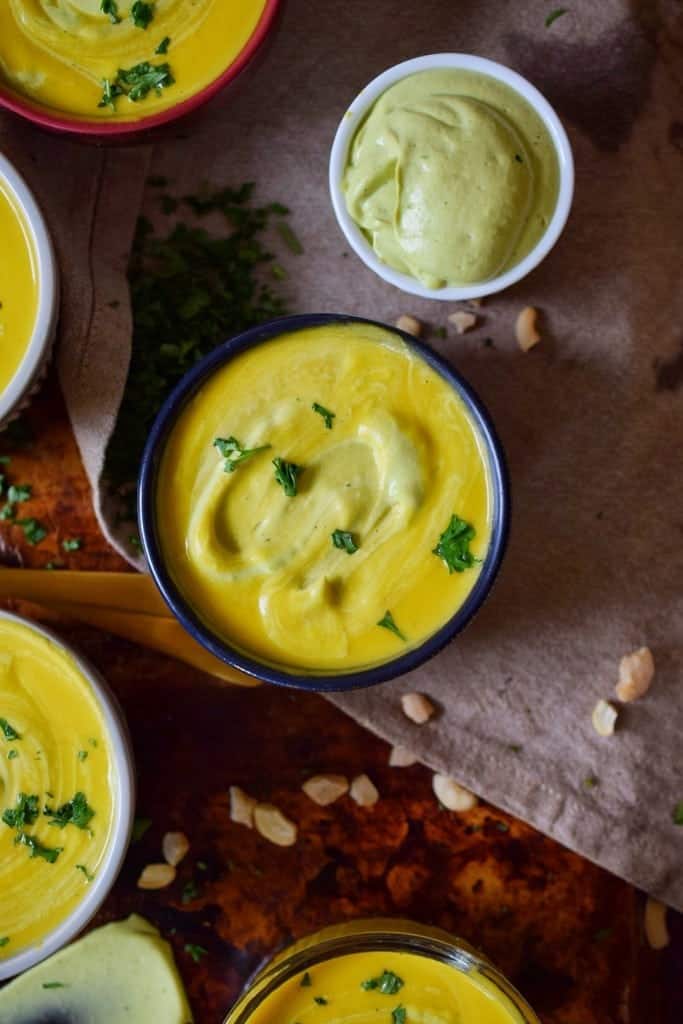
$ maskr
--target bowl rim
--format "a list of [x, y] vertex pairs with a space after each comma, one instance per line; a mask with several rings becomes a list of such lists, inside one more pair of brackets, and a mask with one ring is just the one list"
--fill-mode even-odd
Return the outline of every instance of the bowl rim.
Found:
[[229, 66], [204, 88], [165, 110], [137, 120], [109, 121], [81, 119], [54, 112], [0, 85], [0, 108], [6, 108], [21, 117], [47, 129], [75, 136], [109, 138], [137, 134], [178, 120], [202, 106], [238, 76], [250, 62], [268, 35], [283, 0], [266, 0], [254, 30]]
[[[491, 295], [513, 285], [533, 270], [547, 255], [559, 239], [569, 215], [574, 191], [574, 160], [568, 136], [555, 110], [536, 87], [516, 71], [498, 62], [472, 54], [456, 52], [444, 52], [431, 54], [404, 61], [387, 69], [368, 83], [352, 101], [339, 122], [331, 148], [329, 164], [329, 190], [336, 219], [348, 243], [361, 260], [382, 279], [407, 293], [424, 298], [454, 302]], [[411, 275], [398, 271], [381, 261], [347, 210], [342, 187], [342, 180], [349, 150], [358, 129], [376, 100], [392, 85], [410, 75], [424, 71], [444, 68], [472, 71], [493, 77], [510, 87], [529, 103], [542, 119], [555, 147], [559, 169], [559, 185], [556, 206], [547, 228], [532, 250], [510, 269], [483, 282], [432, 289], [426, 287]]]
[[[316, 692], [338, 692], [367, 687], [393, 679], [417, 668], [444, 648], [471, 620], [484, 602], [498, 573], [507, 544], [510, 514], [509, 479], [504, 451], [487, 410], [473, 389], [445, 359], [429, 347], [404, 331], [375, 320], [348, 314], [317, 313], [282, 317], [251, 328], [218, 346], [186, 373], [162, 406], [151, 429], [142, 458], [138, 489], [138, 521], [143, 551], [152, 577], [169, 608], [184, 628], [215, 657], [248, 675], [269, 683]], [[322, 326], [354, 323], [378, 327], [396, 335], [423, 359], [453, 387], [465, 403], [478, 431], [489, 460], [494, 513], [489, 547], [475, 584], [463, 603], [442, 627], [411, 650], [372, 667], [336, 673], [301, 671], [261, 662], [222, 639], [209, 628], [190, 606], [166, 569], [156, 531], [155, 498], [157, 474], [166, 441], [182, 409], [212, 374], [230, 360], [249, 348], [287, 333]]]
[[5, 184], [17, 208], [33, 249], [31, 256], [36, 265], [38, 300], [38, 305], [32, 332], [26, 350], [14, 375], [0, 395], [0, 426], [17, 408], [33, 385], [50, 353], [55, 334], [59, 308], [59, 281], [57, 261], [51, 237], [44, 217], [32, 191], [23, 177], [6, 156], [0, 152], [0, 183]]
[[93, 665], [54, 631], [24, 616], [0, 609], [0, 618], [18, 623], [32, 630], [48, 640], [71, 658], [92, 687], [104, 720], [111, 748], [117, 794], [109, 844], [102, 864], [84, 897], [71, 914], [55, 928], [45, 936], [41, 943], [18, 951], [15, 955], [0, 961], [0, 980], [5, 980], [34, 966], [66, 945], [86, 926], [99, 909], [114, 885], [127, 851], [132, 831], [135, 807], [135, 776], [132, 746], [123, 712], [115, 696], [103, 677]]

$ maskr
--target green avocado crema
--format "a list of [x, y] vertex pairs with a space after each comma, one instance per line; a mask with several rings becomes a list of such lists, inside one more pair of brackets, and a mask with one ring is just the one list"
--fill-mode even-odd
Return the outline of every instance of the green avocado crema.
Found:
[[374, 104], [353, 138], [343, 178], [343, 189], [349, 214], [359, 226], [383, 262], [433, 288], [484, 282], [520, 262], [537, 244], [552, 217], [558, 196], [559, 170], [555, 146], [540, 116], [515, 90], [488, 75], [455, 69], [419, 71], [393, 84]]

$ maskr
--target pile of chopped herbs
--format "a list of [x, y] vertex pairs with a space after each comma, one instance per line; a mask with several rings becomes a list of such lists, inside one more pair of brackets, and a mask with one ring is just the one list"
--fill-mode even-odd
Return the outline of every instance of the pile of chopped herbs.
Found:
[[[156, 413], [173, 387], [195, 363], [222, 342], [237, 333], [286, 312], [284, 303], [263, 276], [267, 267], [275, 278], [284, 274], [264, 245], [263, 236], [272, 220], [276, 228], [282, 227], [288, 208], [276, 203], [258, 207], [251, 204], [253, 183], [178, 199], [161, 193], [162, 209], [168, 214], [185, 208], [195, 215], [191, 224], [179, 220], [167, 236], [156, 235], [148, 219], [139, 220], [128, 270], [133, 318], [132, 354], [128, 378], [118, 421], [107, 452], [107, 476], [111, 486], [123, 493], [136, 480], [142, 451]], [[194, 220], [207, 214], [222, 214], [228, 229], [226, 234], [212, 235]], [[157, 178], [150, 182], [162, 188], [167, 182]]]

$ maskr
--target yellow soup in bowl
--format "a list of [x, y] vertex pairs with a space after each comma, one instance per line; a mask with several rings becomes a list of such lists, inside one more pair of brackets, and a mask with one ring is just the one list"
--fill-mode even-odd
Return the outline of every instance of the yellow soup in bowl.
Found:
[[115, 821], [114, 795], [116, 790], [113, 755], [102, 709], [90, 682], [67, 651], [41, 632], [13, 617], [0, 616], [0, 893], [0, 977], [3, 960], [41, 943], [72, 914], [85, 898], [107, 854]]
[[493, 500], [488, 457], [472, 414], [452, 384], [428, 364], [418, 350], [379, 325], [353, 321], [329, 323], [283, 334], [241, 352], [210, 374], [176, 417], [163, 447], [155, 488], [156, 530], [162, 563], [185, 601], [214, 634], [259, 662], [309, 673], [346, 673], [388, 662], [421, 645], [452, 618], [474, 588], [490, 542]]
[[253, 35], [266, 8], [267, 0], [156, 0], [150, 3], [131, 0], [4, 0], [0, 5], [0, 81], [42, 106], [75, 118], [132, 121], [165, 111], [201, 92], [222, 74], [241, 53]]
[[0, 175], [0, 397], [13, 379], [26, 353], [34, 330], [38, 309], [38, 276], [34, 248], [27, 224], [9, 188]]

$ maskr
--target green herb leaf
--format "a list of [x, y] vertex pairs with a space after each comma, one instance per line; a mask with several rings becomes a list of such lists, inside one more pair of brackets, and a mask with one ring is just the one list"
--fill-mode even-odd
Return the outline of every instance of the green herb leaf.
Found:
[[7, 495], [8, 503], [15, 504], [29, 500], [32, 494], [32, 489], [30, 485], [12, 485], [8, 488]]
[[146, 29], [153, 19], [154, 15], [154, 3], [143, 2], [143, 0], [135, 0], [130, 10], [130, 14], [135, 26], [142, 29]]
[[441, 535], [438, 543], [432, 553], [441, 558], [448, 568], [450, 574], [454, 572], [462, 572], [466, 569], [473, 567], [478, 560], [468, 548], [475, 535], [474, 527], [454, 514], [451, 519], [446, 529]]
[[307, 970], [303, 975], [300, 982], [300, 987], [309, 987], [312, 985], [312, 981], [310, 973]]
[[683, 800], [682, 802], [677, 803], [673, 811], [672, 818], [674, 825], [679, 826], [683, 826]]
[[11, 828], [21, 829], [28, 825], [32, 825], [39, 815], [39, 800], [38, 795], [27, 795], [20, 792], [16, 799], [14, 808], [9, 808], [4, 811], [2, 815], [2, 821]]
[[77, 870], [81, 871], [85, 877], [88, 884], [94, 880], [94, 874], [89, 871], [85, 865], [81, 864], [76, 864], [75, 866]]
[[299, 255], [304, 252], [302, 244], [290, 226], [285, 222], [280, 221], [277, 225], [277, 229], [282, 239], [290, 250], [295, 254]]
[[326, 429], [332, 429], [333, 425], [333, 421], [336, 415], [335, 413], [331, 412], [317, 402], [313, 402], [312, 409], [324, 419]]
[[123, 91], [115, 81], [106, 78], [102, 80], [103, 91], [101, 99], [98, 104], [98, 108], [104, 108], [108, 106], [115, 108], [115, 101], [117, 97], [123, 95]]
[[50, 819], [49, 825], [61, 828], [71, 824], [81, 829], [86, 829], [94, 816], [95, 812], [89, 805], [84, 794], [79, 791], [74, 796], [72, 800], [65, 803], [55, 811], [45, 806], [43, 814]]
[[400, 1005], [394, 1009], [391, 1014], [392, 1020], [392, 1024], [405, 1024], [406, 1020], [406, 1009], [401, 1005]]
[[71, 538], [62, 540], [62, 546], [63, 550], [67, 552], [76, 551], [81, 549], [83, 543], [81, 538]]
[[597, 787], [599, 784], [599, 780], [594, 774], [590, 774], [583, 780], [583, 784], [585, 788], [590, 789]]
[[381, 994], [394, 995], [403, 987], [404, 983], [403, 979], [391, 971], [385, 970], [377, 977], [369, 979], [361, 983], [361, 987], [365, 990], [378, 990]]
[[327, 1005], [328, 1001], [325, 997], [321, 996], [315, 996], [314, 998], [314, 1002], [319, 1005]]
[[231, 473], [243, 462], [252, 457], [256, 453], [269, 449], [271, 445], [267, 444], [250, 449], [244, 448], [238, 440], [233, 436], [226, 438], [214, 438], [213, 444], [218, 450], [225, 461], [223, 469], [227, 473]]
[[41, 523], [36, 518], [26, 518], [24, 519], [16, 520], [16, 525], [20, 526], [28, 543], [34, 546], [40, 543], [47, 535], [47, 531]]
[[119, 68], [113, 80], [103, 79], [103, 94], [98, 107], [115, 106], [115, 100], [119, 97], [125, 95], [133, 102], [138, 102], [146, 97], [152, 90], [158, 94], [175, 82], [169, 63], [155, 65], [145, 60], [128, 69]]
[[150, 818], [140, 817], [135, 817], [131, 837], [131, 841], [135, 843], [141, 840], [152, 824], [152, 820]]
[[63, 849], [62, 847], [50, 848], [44, 846], [37, 840], [33, 837], [28, 835], [24, 832], [20, 832], [15, 839], [15, 845], [24, 845], [30, 849], [30, 855], [31, 859], [39, 857], [50, 863], [54, 863]]
[[557, 8], [549, 13], [545, 20], [545, 27], [547, 28], [551, 26], [555, 21], [567, 13], [568, 13], [568, 9], [564, 8]]
[[11, 456], [7, 455], [0, 455], [0, 464], [3, 465], [9, 465], [11, 462]]
[[208, 955], [208, 950], [201, 946], [196, 944], [185, 944], [184, 949], [190, 956], [195, 963], [199, 963], [204, 955]]
[[0, 520], [6, 521], [9, 520], [14, 520], [16, 515], [16, 511], [13, 505], [6, 503], [0, 510]]
[[275, 469], [275, 479], [282, 487], [286, 496], [292, 497], [297, 495], [297, 478], [303, 471], [303, 467], [293, 463], [288, 462], [279, 457], [277, 457], [271, 461]]
[[11, 748], [7, 756], [8, 760], [12, 760], [18, 757], [19, 755], [18, 750], [17, 752], [16, 748]]
[[83, 762], [84, 761], [88, 758], [89, 754], [89, 752], [85, 750], [79, 750], [77, 756], [79, 761]]
[[155, 54], [164, 55], [168, 52], [168, 48], [172, 39], [168, 36], [165, 36], [158, 45], [155, 49]]
[[345, 550], [348, 554], [354, 554], [358, 549], [358, 545], [356, 544], [352, 532], [335, 529], [331, 535], [332, 541], [335, 548], [341, 549]]
[[7, 936], [2, 936], [4, 937], [0, 937], [0, 948], [4, 947], [5, 946], [10, 942], [10, 938]]
[[195, 879], [191, 879], [183, 886], [181, 897], [181, 902], [185, 905], [195, 900], [198, 896], [200, 891]]
[[59, 982], [46, 982], [42, 984], [42, 989], [59, 989], [69, 987], [63, 983]]
[[113, 24], [118, 24], [122, 20], [118, 14], [118, 8], [116, 0], [101, 0], [100, 7], [101, 12], [108, 16]]
[[403, 633], [398, 627], [394, 621], [392, 613], [388, 610], [387, 610], [383, 618], [377, 622], [377, 626], [384, 628], [390, 631], [403, 641], [407, 641], [407, 637]]
[[14, 728], [4, 717], [0, 717], [0, 730], [6, 740], [13, 741], [21, 739], [21, 735]]

